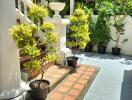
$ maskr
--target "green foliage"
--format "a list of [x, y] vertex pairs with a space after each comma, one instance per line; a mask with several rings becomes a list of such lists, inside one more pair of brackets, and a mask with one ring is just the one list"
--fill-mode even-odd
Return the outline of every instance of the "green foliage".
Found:
[[86, 44], [90, 41], [89, 34], [90, 34], [89, 31], [88, 22], [88, 18], [89, 16], [85, 14], [85, 13], [81, 8], [77, 8], [77, 10], [76, 8], [73, 14], [70, 18], [71, 23], [70, 28], [69, 37], [70, 39], [67, 43], [67, 45], [71, 47], [71, 48], [73, 47], [77, 47], [78, 45], [81, 49], [85, 48]]
[[54, 25], [48, 22], [46, 22], [41, 25], [41, 30], [45, 32], [52, 32], [55, 27], [54, 26]]
[[[116, 47], [118, 47], [118, 45], [120, 38], [121, 35], [124, 35], [124, 30], [125, 32], [124, 27], [125, 21], [124, 23], [125, 16], [121, 15], [115, 15], [114, 18], [114, 22], [113, 26], [115, 27], [116, 31], [116, 39], [114, 39], [116, 40], [112, 39], [115, 43], [116, 41]], [[127, 42], [128, 39], [125, 39], [121, 42], [123, 43]]]
[[110, 33], [110, 29], [109, 24], [110, 26], [109, 21], [109, 16], [108, 18], [107, 13], [106, 15], [104, 11], [102, 12], [100, 12], [97, 18], [97, 21], [95, 27], [95, 33], [93, 34], [94, 42], [95, 43], [98, 45], [103, 46], [107, 46], [107, 45], [111, 38]]
[[131, 16], [132, 18], [132, 1], [127, 2], [127, 3], [126, 7], [125, 5], [126, 9], [127, 14]]
[[38, 69], [36, 70], [40, 69], [41, 65], [41, 61], [39, 60], [33, 59], [29, 61], [25, 63], [24, 62], [24, 66], [30, 69]]
[[29, 13], [29, 15], [33, 20], [36, 25], [38, 22], [39, 21], [42, 19], [43, 19], [48, 16], [48, 12], [47, 8], [42, 6], [33, 4], [34, 5], [31, 5]]
[[35, 43], [35, 39], [33, 37], [34, 34], [37, 33], [38, 30], [36, 26], [34, 26], [27, 24], [20, 24], [22, 25], [17, 25], [13, 26], [10, 30], [11, 31], [11, 35], [12, 35], [16, 43], [19, 48], [22, 48], [28, 44], [33, 45]]
[[23, 48], [22, 53], [22, 54], [30, 56], [33, 58], [40, 55], [40, 50], [35, 46], [37, 45], [27, 45]]
[[54, 26], [54, 25], [48, 22], [44, 22], [41, 27], [41, 28], [44, 32], [45, 33], [44, 38], [43, 44], [44, 44], [48, 47], [46, 48], [47, 54], [44, 58], [45, 60], [50, 62], [51, 61], [55, 61], [57, 57], [57, 48], [56, 48], [58, 41], [59, 37], [57, 33], [55, 32], [53, 32]]

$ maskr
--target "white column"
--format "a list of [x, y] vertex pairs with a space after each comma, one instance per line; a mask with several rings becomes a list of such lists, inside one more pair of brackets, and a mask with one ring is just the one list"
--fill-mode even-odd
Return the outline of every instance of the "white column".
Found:
[[60, 38], [58, 43], [58, 47], [59, 51], [58, 51], [61, 57], [61, 59], [60, 63], [63, 64], [64, 64], [66, 57], [70, 56], [71, 54], [71, 50], [68, 48], [66, 48], [66, 25], [69, 24], [69, 20], [67, 19], [60, 19], [60, 18], [59, 16], [57, 20], [57, 17], [54, 18], [53, 16], [53, 22], [55, 26], [55, 32], [59, 33]]
[[21, 84], [20, 86], [21, 80], [20, 69], [19, 52], [17, 47], [16, 46], [14, 41], [13, 40], [11, 34], [10, 36], [9, 28], [16, 24], [16, 13], [15, 4], [15, 0], [0, 0], [0, 99], [7, 99], [12, 98], [21, 94], [22, 93]]
[[74, 9], [75, 1], [74, 0], [70, 0], [70, 15], [72, 15]]

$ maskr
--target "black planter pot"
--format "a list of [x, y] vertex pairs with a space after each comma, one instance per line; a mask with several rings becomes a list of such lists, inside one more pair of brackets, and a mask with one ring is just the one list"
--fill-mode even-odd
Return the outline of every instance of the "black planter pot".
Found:
[[101, 54], [105, 54], [106, 50], [106, 47], [104, 46], [98, 46], [98, 53]]
[[67, 64], [68, 66], [72, 66], [74, 71], [75, 68], [76, 70], [77, 65], [78, 57], [67, 57]]
[[40, 82], [40, 80], [38, 80], [31, 82], [29, 85], [30, 89], [31, 87], [31, 93], [30, 91], [31, 98], [33, 98], [35, 100], [45, 100], [46, 99], [48, 94], [50, 92], [50, 88], [49, 85], [50, 87], [50, 82], [47, 80], [42, 80], [41, 82], [45, 84], [46, 86], [45, 87], [43, 86], [45, 88], [38, 88], [38, 86], [36, 87], [33, 86], [34, 84]]
[[112, 50], [112, 54], [115, 55], [120, 55], [120, 53], [121, 49], [117, 47], [113, 47]]
[[91, 44], [87, 44], [85, 48], [85, 52], [92, 52], [93, 45], [90, 43]]

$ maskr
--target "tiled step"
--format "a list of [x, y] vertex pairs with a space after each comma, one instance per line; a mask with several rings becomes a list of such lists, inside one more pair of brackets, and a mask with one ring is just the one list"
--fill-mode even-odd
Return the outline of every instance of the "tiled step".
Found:
[[[67, 66], [52, 65], [52, 66], [48, 68], [49, 69], [45, 72], [44, 77], [44, 79], [48, 80], [50, 83], [50, 89], [51, 91], [64, 79], [71, 73], [71, 68]], [[41, 75], [38, 75], [35, 79], [36, 81], [36, 79], [40, 79]]]
[[45, 100], [83, 100], [83, 98], [86, 92], [90, 86], [98, 71], [99, 70], [95, 67], [90, 66], [86, 65], [79, 65], [79, 69], [78, 67], [76, 72], [71, 74], [60, 83], [48, 96], [49, 97]]

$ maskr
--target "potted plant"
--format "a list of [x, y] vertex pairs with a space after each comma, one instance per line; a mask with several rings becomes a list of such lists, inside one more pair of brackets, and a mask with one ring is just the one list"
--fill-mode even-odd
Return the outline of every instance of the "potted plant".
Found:
[[[119, 46], [120, 39], [121, 35], [124, 35], [124, 30], [125, 32], [124, 27], [125, 23], [124, 20], [126, 17], [128, 13], [129, 15], [129, 12], [127, 12], [127, 7], [124, 5], [128, 4], [124, 1], [119, 1], [121, 2], [116, 2], [116, 4], [113, 9], [113, 15], [114, 19], [113, 26], [114, 26], [116, 30], [115, 34], [116, 32], [116, 36], [114, 40], [112, 37], [112, 39], [116, 44], [115, 43], [115, 47], [112, 48], [112, 54], [115, 55], [120, 55], [121, 48]], [[122, 43], [126, 42], [127, 40], [128, 39], [123, 39]], [[131, 5], [127, 6], [130, 7], [130, 6]], [[128, 3], [129, 5], [129, 2]]]
[[94, 41], [97, 45], [98, 49], [98, 53], [103, 54], [105, 53], [107, 46], [107, 45], [111, 38], [110, 33], [110, 29], [109, 25], [110, 27], [109, 21], [110, 17], [108, 16], [106, 11], [108, 11], [106, 9], [102, 9], [99, 13], [98, 18], [97, 16], [97, 21], [95, 27], [95, 31], [93, 35]]
[[44, 32], [45, 33], [44, 38], [43, 44], [46, 44], [47, 45], [46, 52], [47, 52], [45, 56], [40, 60], [41, 64], [41, 78], [40, 80], [36, 80], [30, 83], [29, 85], [31, 89], [31, 97], [36, 100], [43, 100], [43, 99], [45, 100], [47, 96], [47, 95], [49, 92], [49, 88], [50, 82], [47, 80], [42, 79], [44, 78], [44, 74], [46, 70], [47, 70], [49, 66], [47, 66], [43, 63], [46, 62], [51, 62], [55, 61], [58, 57], [57, 54], [57, 50], [56, 46], [58, 41], [58, 34], [54, 32], [52, 32], [54, 28], [54, 25], [50, 23], [46, 22], [44, 22], [41, 27], [41, 28]]
[[85, 5], [84, 8], [86, 12], [89, 16], [88, 18], [89, 24], [88, 22], [89, 26], [88, 24], [89, 28], [90, 36], [89, 34], [90, 40], [87, 44], [85, 48], [85, 52], [92, 52], [92, 49], [94, 44], [93, 39], [94, 39], [92, 35], [94, 34], [96, 21], [96, 17], [94, 15], [93, 17], [93, 12], [90, 8], [90, 11]]
[[34, 4], [33, 3], [30, 7], [29, 15], [32, 20], [33, 20], [36, 25], [38, 25], [38, 22], [42, 22], [40, 23], [42, 24], [43, 19], [48, 16], [48, 11], [46, 7]]
[[13, 38], [15, 41], [18, 48], [19, 48], [21, 58], [22, 57], [25, 57], [30, 56], [30, 55], [25, 54], [24, 50], [28, 48], [24, 48], [28, 45], [33, 45], [31, 46], [35, 45], [35, 38], [32, 36], [37, 33], [38, 29], [37, 30], [37, 26], [33, 26], [28, 24], [19, 24], [21, 25], [16, 25], [11, 28], [10, 30], [12, 34]]
[[[113, 42], [117, 42], [116, 43], [115, 47], [112, 48], [112, 54], [115, 55], [120, 55], [121, 48], [119, 48], [119, 46], [120, 36], [123, 35], [125, 30], [124, 29], [124, 20], [125, 16], [121, 15], [116, 15], [114, 18], [114, 24], [113, 24], [116, 30], [116, 39], [111, 39], [115, 41]], [[127, 39], [125, 39], [121, 42], [123, 43], [127, 41]]]
[[80, 48], [81, 49], [85, 48], [86, 45], [90, 39], [89, 36], [90, 32], [89, 34], [88, 23], [88, 15], [86, 15], [84, 11], [80, 8], [77, 8], [73, 13], [73, 14], [70, 18], [70, 23], [71, 21], [69, 33], [68, 35], [69, 39], [66, 44], [71, 48], [73, 56], [72, 54], [72, 56], [67, 58], [68, 65], [73, 66], [74, 70], [76, 68], [78, 57], [77, 59], [76, 55]]

